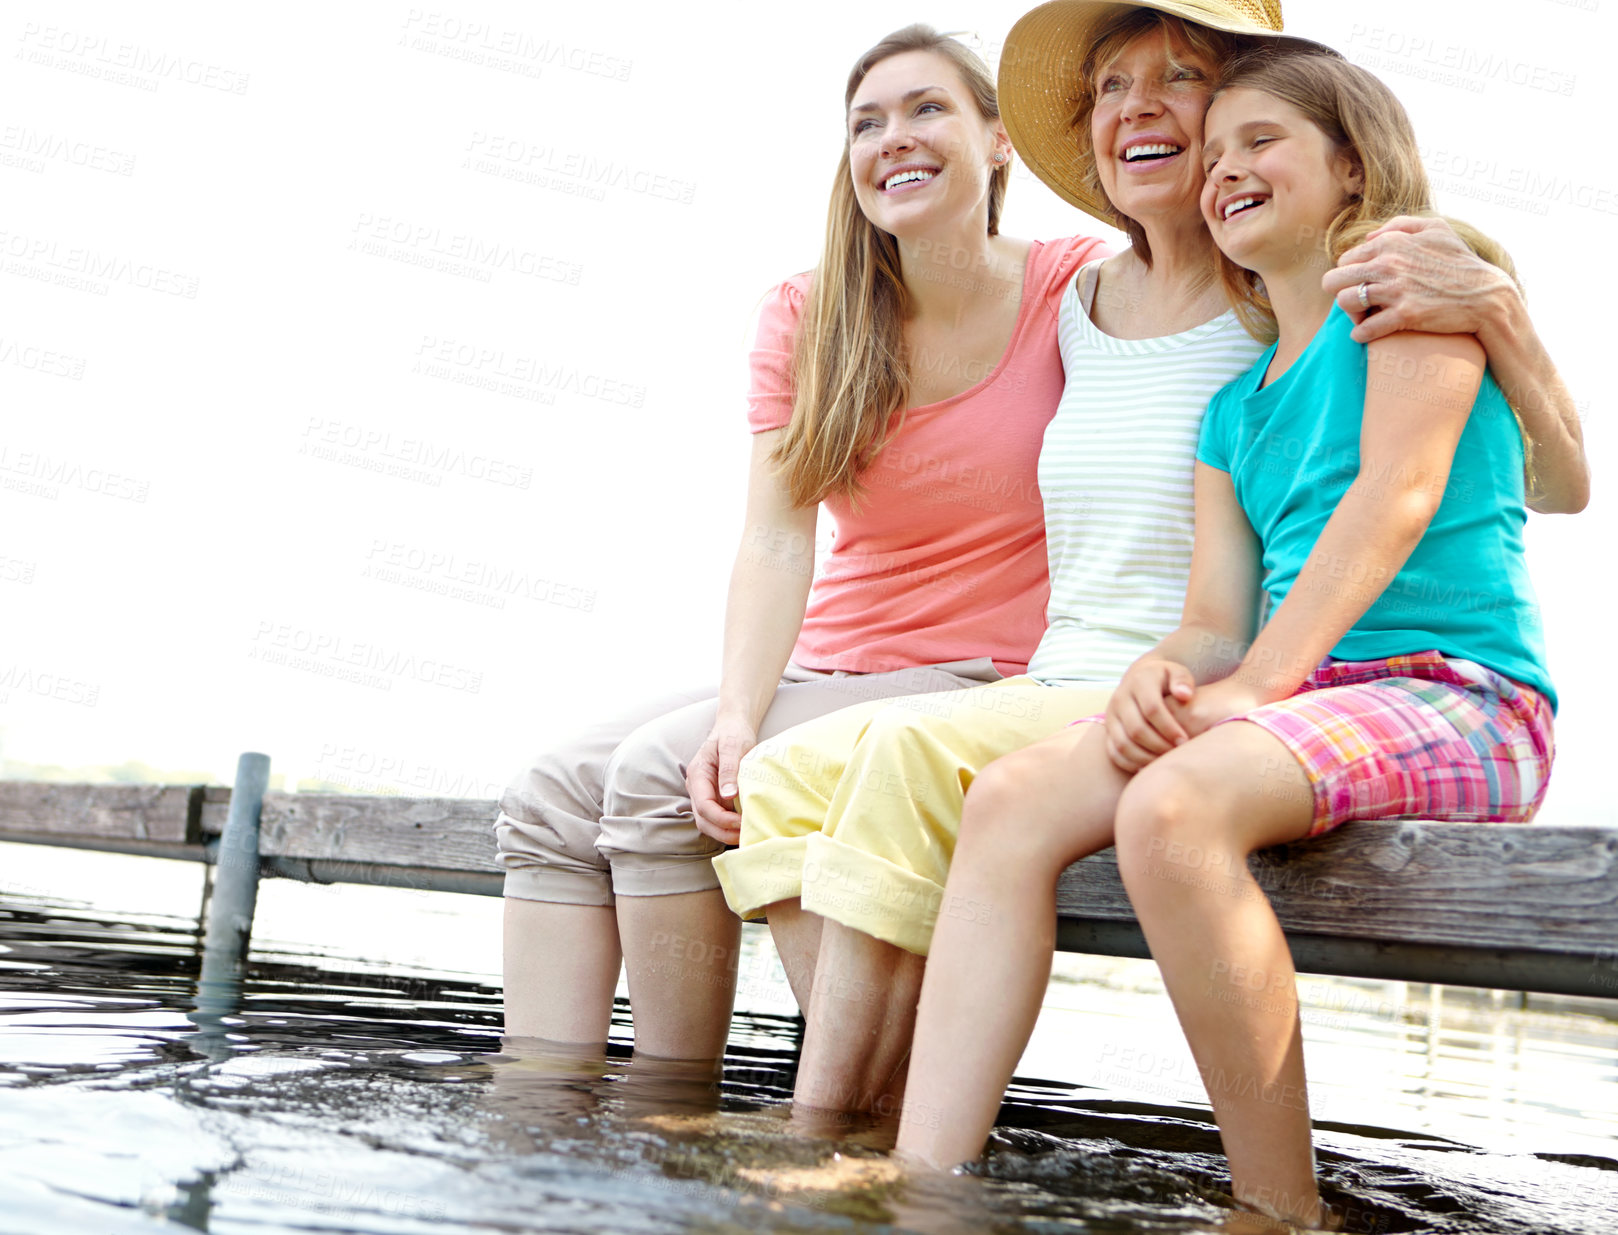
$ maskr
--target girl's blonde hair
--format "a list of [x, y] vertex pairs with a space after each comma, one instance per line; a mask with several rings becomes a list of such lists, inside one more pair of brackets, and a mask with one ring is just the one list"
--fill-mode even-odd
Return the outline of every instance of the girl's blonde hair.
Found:
[[[1401, 215], [1440, 217], [1432, 206], [1430, 185], [1407, 113], [1388, 87], [1374, 75], [1324, 47], [1272, 44], [1248, 53], [1228, 67], [1210, 101], [1226, 90], [1245, 88], [1277, 97], [1299, 110], [1329, 137], [1362, 175], [1361, 191], [1348, 199], [1324, 231], [1320, 244], [1326, 266], [1334, 266], [1342, 256], [1388, 219]], [[1271, 305], [1258, 277], [1220, 253], [1217, 258], [1224, 288], [1237, 317], [1252, 336], [1265, 343], [1276, 340], [1277, 329]], [[1514, 264], [1505, 249], [1473, 226], [1445, 216], [1450, 227], [1481, 259], [1503, 270], [1520, 287]], [[1533, 462], [1533, 443], [1516, 408], [1512, 408], [1524, 449], [1525, 480], [1530, 493], [1539, 489]]]
[[[1348, 198], [1319, 238], [1324, 271], [1383, 223], [1398, 215], [1434, 216], [1430, 185], [1407, 113], [1392, 92], [1377, 77], [1326, 48], [1274, 42], [1250, 51], [1228, 65], [1209, 102], [1230, 89], [1249, 89], [1278, 98], [1300, 111], [1330, 139], [1362, 175], [1361, 192]], [[1217, 260], [1225, 292], [1243, 326], [1260, 342], [1273, 342], [1277, 333], [1272, 307], [1258, 276], [1219, 253]], [[1477, 255], [1517, 279], [1514, 264], [1503, 247], [1473, 227], [1454, 219], [1445, 220]]]
[[[857, 499], [861, 490], [859, 478], [888, 437], [894, 416], [905, 407], [910, 389], [902, 326], [909, 307], [896, 238], [872, 224], [860, 208], [853, 189], [849, 141], [846, 137], [830, 199], [825, 245], [813, 278], [794, 350], [792, 415], [774, 455], [793, 502], [809, 506], [834, 493]], [[845, 112], [870, 69], [892, 56], [915, 50], [944, 56], [958, 69], [984, 121], [999, 120], [994, 81], [980, 58], [958, 41], [918, 22], [888, 35], [858, 58], [845, 89]], [[1003, 163], [990, 174], [987, 235], [997, 235], [1010, 169]]]
[[[1145, 231], [1140, 223], [1121, 213], [1106, 194], [1101, 181], [1091, 134], [1091, 120], [1099, 99], [1099, 79], [1132, 41], [1157, 29], [1166, 32], [1170, 46], [1186, 47], [1212, 67], [1216, 85], [1222, 65], [1258, 44], [1254, 38], [1213, 29], [1152, 8], [1130, 9], [1099, 26], [1094, 40], [1081, 65], [1075, 109], [1069, 123], [1075, 131], [1076, 149], [1074, 158], [1084, 189], [1094, 198], [1105, 203], [1115, 225], [1129, 236], [1134, 251], [1149, 269], [1153, 261]], [[1183, 67], [1173, 61], [1171, 52], [1171, 68]]]

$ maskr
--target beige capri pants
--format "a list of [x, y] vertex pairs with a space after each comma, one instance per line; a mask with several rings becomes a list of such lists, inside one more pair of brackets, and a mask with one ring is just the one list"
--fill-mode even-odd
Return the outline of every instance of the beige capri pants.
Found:
[[756, 747], [743, 761], [739, 777], [742, 821], [740, 847], [713, 860], [729, 904], [743, 918], [758, 918], [769, 904], [800, 897], [802, 908], [917, 954], [927, 955], [959, 829], [966, 792], [978, 773], [995, 759], [1054, 734], [1073, 721], [1104, 710], [1115, 684], [1045, 685], [1026, 675], [952, 694], [871, 702], [813, 720]]
[[[697, 830], [685, 783], [687, 765], [710, 731], [717, 712], [717, 689], [674, 693], [582, 731], [574, 741], [538, 756], [506, 787], [495, 824], [499, 863], [505, 872], [504, 895], [520, 899], [594, 906], [612, 906], [616, 895], [653, 896], [712, 890], [719, 885], [711, 860], [726, 847]], [[963, 689], [1000, 679], [991, 659], [982, 658], [880, 673], [827, 673], [789, 665], [760, 729], [761, 741], [807, 720], [868, 701]]]

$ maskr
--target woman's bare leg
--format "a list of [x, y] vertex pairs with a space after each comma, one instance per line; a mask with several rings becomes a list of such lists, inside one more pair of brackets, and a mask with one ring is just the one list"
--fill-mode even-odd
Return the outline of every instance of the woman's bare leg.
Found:
[[1235, 1196], [1270, 1214], [1316, 1225], [1321, 1213], [1314, 1171], [1295, 974], [1287, 943], [1267, 898], [1247, 868], [1247, 856], [1258, 849], [1303, 837], [1313, 821], [1313, 794], [1302, 769], [1283, 743], [1255, 724], [1220, 725], [1143, 769], [1124, 792], [1117, 818], [1117, 849], [1121, 874], [1208, 1090], [1230, 1165]]
[[772, 936], [787, 979], [800, 1009], [806, 1016], [809, 1009], [824, 918], [802, 910], [800, 899], [794, 898], [767, 905], [765, 912]]
[[617, 929], [622, 942], [635, 1028], [635, 1052], [667, 1059], [720, 1061], [723, 1056], [733, 1006], [741, 924], [719, 889], [658, 896], [617, 896]]
[[967, 793], [961, 831], [932, 942], [921, 997], [898, 1144], [901, 1153], [942, 1168], [979, 1156], [999, 1109], [1002, 1095], [1031, 1033], [1048, 983], [1054, 942], [1056, 881], [1067, 864], [1111, 844], [1114, 809], [1127, 780], [1107, 759], [1103, 727], [1091, 724], [1072, 727], [989, 765]]
[[795, 1109], [867, 1112], [878, 1108], [883, 1096], [892, 1094], [892, 1084], [909, 1052], [925, 958], [834, 921], [825, 921], [794, 1098]]
[[507, 897], [504, 904], [503, 953], [506, 1034], [519, 1038], [538, 1038], [557, 1043], [599, 1046], [606, 1044], [621, 961], [617, 916], [613, 907], [546, 902]]

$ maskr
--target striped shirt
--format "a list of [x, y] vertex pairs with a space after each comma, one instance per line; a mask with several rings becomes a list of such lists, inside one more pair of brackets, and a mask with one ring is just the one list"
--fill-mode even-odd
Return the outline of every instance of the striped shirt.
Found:
[[1038, 473], [1044, 503], [1051, 582], [1047, 629], [1027, 672], [1044, 683], [1112, 681], [1177, 626], [1182, 612], [1193, 543], [1193, 466], [1203, 412], [1214, 393], [1247, 371], [1264, 350], [1228, 312], [1179, 334], [1149, 339], [1118, 339], [1097, 330], [1079, 299], [1082, 270], [1070, 283], [1060, 303], [1058, 338], [1067, 381], [1058, 409], [1044, 436]]

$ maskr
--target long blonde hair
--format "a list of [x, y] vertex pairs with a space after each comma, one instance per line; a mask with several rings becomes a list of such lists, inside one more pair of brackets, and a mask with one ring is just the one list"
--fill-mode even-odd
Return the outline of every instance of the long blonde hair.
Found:
[[[1274, 96], [1292, 105], [1325, 133], [1362, 175], [1361, 192], [1350, 196], [1325, 230], [1319, 243], [1326, 263], [1332, 265], [1380, 225], [1398, 215], [1443, 217], [1459, 238], [1483, 260], [1501, 269], [1520, 287], [1514, 263], [1503, 246], [1469, 224], [1437, 213], [1432, 204], [1430, 184], [1407, 113], [1389, 88], [1373, 74], [1326, 48], [1283, 44], [1259, 48], [1229, 65], [1209, 102], [1228, 89], [1246, 88]], [[1273, 342], [1278, 334], [1272, 307], [1259, 277], [1219, 253], [1217, 260], [1226, 295], [1243, 327], [1260, 342]], [[1532, 440], [1515, 406], [1511, 408], [1523, 443], [1525, 480], [1530, 492], [1538, 489]]]
[[[1278, 43], [1246, 53], [1227, 66], [1209, 102], [1230, 89], [1249, 89], [1278, 98], [1299, 110], [1329, 138], [1362, 175], [1361, 192], [1348, 198], [1319, 239], [1324, 264], [1331, 266], [1375, 229], [1397, 215], [1435, 216], [1430, 185], [1407, 113], [1392, 92], [1376, 76], [1325, 48]], [[1277, 333], [1272, 307], [1258, 276], [1219, 253], [1217, 260], [1224, 288], [1236, 314], [1249, 333], [1262, 342], [1273, 342]], [[1445, 218], [1459, 237], [1481, 258], [1517, 280], [1514, 263], [1502, 246], [1465, 222]]]
[[[860, 208], [853, 188], [849, 143], [846, 137], [829, 204], [825, 246], [813, 277], [794, 350], [792, 415], [774, 455], [793, 502], [809, 506], [834, 493], [858, 499], [861, 475], [889, 436], [894, 416], [905, 408], [910, 390], [902, 327], [909, 306], [896, 239], [871, 223]], [[961, 43], [919, 22], [893, 32], [863, 54], [852, 68], [845, 93], [845, 112], [869, 71], [881, 61], [904, 52], [925, 51], [945, 56], [960, 72], [983, 119], [993, 121], [1000, 117], [993, 80], [981, 59]], [[987, 235], [996, 236], [1010, 170], [1003, 164], [990, 174]]]

